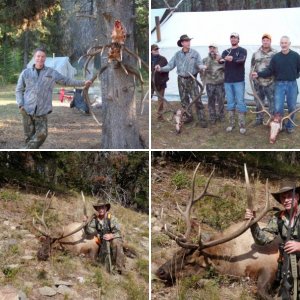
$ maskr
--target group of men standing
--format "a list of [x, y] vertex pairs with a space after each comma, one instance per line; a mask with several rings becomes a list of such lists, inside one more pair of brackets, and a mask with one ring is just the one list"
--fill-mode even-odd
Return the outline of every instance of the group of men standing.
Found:
[[[245, 64], [247, 56], [247, 50], [239, 46], [240, 36], [235, 32], [230, 35], [231, 47], [219, 54], [217, 45], [213, 43], [208, 45], [208, 56], [202, 60], [198, 52], [191, 48], [191, 38], [186, 35], [182, 35], [176, 44], [183, 49], [175, 53], [169, 62], [159, 54], [157, 45], [152, 45], [151, 49], [152, 65], [152, 71], [156, 73], [152, 83], [156, 85], [160, 76], [165, 76], [164, 85], [160, 87], [160, 94], [164, 95], [169, 72], [176, 67], [178, 76], [178, 88], [182, 107], [187, 108], [191, 100], [196, 98], [200, 91], [193, 77], [197, 77], [198, 71], [206, 89], [208, 100], [209, 122], [214, 125], [217, 121], [224, 122], [225, 118], [224, 109], [225, 94], [227, 101], [227, 107], [229, 123], [225, 131], [230, 132], [235, 128], [237, 113], [238, 117], [239, 133], [246, 134], [246, 117], [247, 108], [244, 97], [245, 89]], [[283, 36], [280, 40], [281, 52], [277, 51], [271, 47], [271, 34], [265, 33], [262, 37], [262, 45], [253, 55], [251, 61], [251, 74], [256, 92], [262, 101], [267, 100], [269, 112], [272, 116], [282, 117], [284, 113], [284, 102], [286, 97], [289, 113], [295, 110], [297, 101], [298, 89], [296, 80], [300, 73], [300, 54], [290, 49], [291, 42], [288, 36]], [[200, 99], [196, 104], [197, 115], [201, 127], [207, 127], [207, 123], [203, 104]], [[263, 113], [257, 113], [255, 126], [263, 125]], [[287, 133], [291, 133], [295, 130], [293, 123], [289, 120], [285, 127]], [[157, 117], [162, 120], [161, 113], [164, 105], [161, 98]], [[161, 65], [155, 58], [158, 54], [165, 62]], [[256, 103], [256, 111], [260, 112], [262, 108], [259, 102]]]

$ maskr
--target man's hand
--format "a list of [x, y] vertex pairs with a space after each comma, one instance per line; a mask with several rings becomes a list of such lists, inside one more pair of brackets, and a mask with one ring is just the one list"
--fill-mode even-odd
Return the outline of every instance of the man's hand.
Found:
[[85, 80], [85, 85], [84, 86], [85, 88], [89, 88], [92, 84], [92, 81], [91, 80], [87, 80], [86, 82]]
[[258, 76], [257, 72], [252, 72], [251, 76], [253, 77], [251, 78], [257, 78]]
[[160, 72], [161, 68], [160, 65], [157, 65], [154, 67], [155, 71]]
[[244, 219], [247, 220], [251, 220], [255, 218], [255, 212], [251, 211], [250, 209], [246, 209], [246, 211]]
[[113, 239], [114, 237], [115, 236], [111, 233], [107, 234], [106, 233], [103, 237], [103, 239], [108, 241]]
[[294, 241], [289, 241], [285, 244], [284, 249], [284, 251], [288, 254], [299, 252], [300, 252], [300, 242]]
[[229, 61], [229, 62], [233, 61], [233, 56], [225, 56], [225, 59], [224, 57], [225, 61]]
[[83, 222], [86, 222], [88, 219], [88, 217], [86, 216], [83, 217]]
[[20, 112], [25, 111], [24, 107], [22, 106], [20, 106], [19, 109]]

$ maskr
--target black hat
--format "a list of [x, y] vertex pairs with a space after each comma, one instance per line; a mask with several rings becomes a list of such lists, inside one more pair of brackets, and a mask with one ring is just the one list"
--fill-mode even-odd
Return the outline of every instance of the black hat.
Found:
[[182, 46], [181, 42], [184, 41], [189, 41], [193, 38], [189, 38], [188, 35], [184, 34], [184, 36], [183, 34], [177, 42], [177, 44], [179, 47], [183, 47]]
[[295, 188], [295, 193], [296, 193], [300, 194], [300, 186], [296, 186], [296, 183], [292, 181], [283, 181], [280, 183], [280, 187], [278, 191], [273, 193], [271, 193], [276, 200], [280, 203], [280, 194], [293, 190], [294, 186]]

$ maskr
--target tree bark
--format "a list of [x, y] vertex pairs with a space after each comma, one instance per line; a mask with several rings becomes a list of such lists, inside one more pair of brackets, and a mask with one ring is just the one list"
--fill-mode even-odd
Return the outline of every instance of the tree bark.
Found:
[[[143, 148], [143, 143], [140, 137], [137, 121], [136, 114], [135, 83], [132, 75], [126, 75], [119, 63], [112, 62], [108, 64], [108, 68], [101, 77], [103, 121], [102, 133], [101, 148], [106, 149], [139, 149]], [[127, 32], [127, 38], [125, 44], [126, 47], [133, 51], [134, 47], [134, 32], [133, 27], [134, 23], [133, 0], [109, 0], [105, 1], [97, 1], [97, 11], [99, 20], [98, 24], [103, 28], [103, 33], [99, 37], [100, 45], [111, 44], [111, 35], [115, 20], [119, 19], [125, 27]], [[133, 66], [137, 65], [135, 60], [126, 53], [123, 52], [123, 63]], [[101, 66], [107, 65], [107, 55], [105, 54], [102, 59]]]

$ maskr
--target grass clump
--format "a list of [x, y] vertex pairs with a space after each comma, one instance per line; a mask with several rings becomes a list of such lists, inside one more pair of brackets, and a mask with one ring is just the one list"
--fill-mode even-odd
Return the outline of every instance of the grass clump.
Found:
[[171, 183], [175, 185], [177, 189], [181, 189], [185, 188], [189, 186], [190, 180], [188, 177], [187, 173], [183, 171], [178, 171], [173, 175], [171, 177]]

